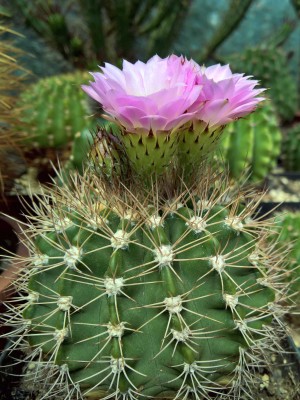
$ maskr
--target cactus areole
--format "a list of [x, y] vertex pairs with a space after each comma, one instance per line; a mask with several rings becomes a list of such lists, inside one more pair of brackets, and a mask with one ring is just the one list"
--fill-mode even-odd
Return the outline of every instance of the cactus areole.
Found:
[[[16, 327], [16, 346], [24, 341], [30, 346], [25, 358], [30, 361], [26, 376], [35, 379], [35, 388], [42, 398], [83, 399], [107, 399], [174, 398], [183, 399], [238, 398], [251, 388], [253, 369], [264, 361], [265, 350], [276, 346], [277, 334], [283, 327], [279, 324], [270, 325], [277, 320], [278, 300], [283, 291], [280, 285], [279, 256], [267, 240], [268, 230], [266, 225], [253, 217], [259, 201], [252, 193], [231, 193], [226, 181], [203, 167], [199, 180], [190, 187], [184, 182], [168, 190], [159, 184], [144, 188], [142, 179], [138, 186], [121, 184], [109, 187], [95, 169], [85, 171], [82, 176], [74, 175], [69, 185], [65, 184], [46, 194], [28, 224], [27, 241], [31, 254], [19, 283], [24, 303], [19, 307], [9, 306], [8, 322]], [[176, 150], [168, 162], [176, 164], [175, 159], [188, 162], [188, 144], [193, 152], [193, 141], [188, 142], [179, 128], [185, 125], [199, 142], [205, 132], [212, 133], [232, 119], [254, 109], [259, 91], [253, 89], [256, 82], [240, 75], [232, 75], [228, 67], [215, 66], [205, 70], [195, 64], [174, 56], [164, 60], [155, 57], [147, 63], [125, 64], [123, 72], [107, 64], [103, 74], [95, 74], [96, 83], [86, 90], [100, 101], [107, 100], [103, 108], [112, 115], [123, 131], [124, 137], [142, 138], [132, 144], [134, 156], [140, 155], [139, 163], [135, 163], [129, 150], [127, 154], [133, 168], [145, 164], [151, 153], [153, 170], [161, 162], [151, 152], [168, 153], [173, 133], [177, 128]], [[156, 146], [150, 146], [151, 134], [155, 138]], [[161, 87], [167, 77], [169, 87]], [[124, 88], [130, 88], [131, 94], [126, 94]]]

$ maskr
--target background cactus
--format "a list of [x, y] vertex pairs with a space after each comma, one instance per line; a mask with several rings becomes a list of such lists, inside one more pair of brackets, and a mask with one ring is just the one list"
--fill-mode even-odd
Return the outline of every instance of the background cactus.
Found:
[[300, 149], [299, 145], [300, 139], [300, 125], [295, 125], [294, 127], [286, 131], [283, 137], [282, 154], [282, 160], [283, 166], [286, 171], [300, 171]]
[[229, 60], [234, 71], [243, 71], [247, 74], [252, 75], [259, 79], [264, 87], [269, 88], [268, 93], [272, 100], [280, 117], [284, 121], [288, 121], [292, 120], [296, 113], [298, 104], [297, 84], [290, 71], [287, 61], [287, 57], [280, 48], [265, 46], [267, 47], [248, 48], [244, 53], [233, 56]]
[[76, 133], [81, 131], [86, 128], [91, 128], [93, 124], [86, 97], [80, 87], [81, 83], [89, 80], [89, 74], [78, 72], [74, 73], [56, 76], [42, 79], [25, 90], [21, 95], [17, 105], [20, 110], [21, 115], [18, 130], [24, 133], [28, 137], [27, 144], [38, 148], [61, 147], [65, 145], [73, 139]]
[[278, 245], [289, 246], [290, 250], [288, 255], [289, 259], [289, 263], [287, 265], [288, 269], [287, 270], [286, 279], [290, 284], [291, 293], [293, 294], [292, 299], [294, 301], [300, 306], [299, 290], [300, 284], [300, 242], [299, 238], [300, 234], [300, 212], [277, 212], [275, 219], [275, 225], [278, 232], [279, 232]]
[[233, 178], [238, 179], [247, 168], [252, 181], [257, 181], [265, 178], [272, 168], [276, 166], [277, 160], [281, 150], [281, 132], [278, 123], [275, 111], [271, 103], [268, 100], [263, 106], [259, 108], [245, 119], [241, 119], [234, 124], [229, 125], [226, 127], [220, 143], [220, 153], [217, 153], [217, 160], [224, 159], [229, 168], [229, 173]]
[[111, 192], [99, 177], [87, 174], [73, 178], [73, 189], [63, 186], [44, 198], [27, 234], [31, 255], [27, 260], [27, 267], [18, 281], [24, 302], [17, 308], [9, 307], [13, 315], [7, 315], [8, 324], [18, 327], [10, 335], [17, 338], [14, 346], [29, 344], [30, 350], [25, 358], [34, 362], [25, 379], [40, 377], [35, 389], [41, 388], [44, 398], [97, 398], [137, 399], [144, 395], [156, 398], [190, 396], [197, 399], [208, 398], [214, 394], [223, 399], [225, 395], [239, 397], [243, 391], [250, 391], [253, 368], [263, 361], [265, 351], [276, 344], [276, 324], [271, 326], [272, 319], [276, 318], [277, 302], [286, 292], [280, 285], [281, 265], [277, 253], [267, 246], [265, 225], [250, 218], [257, 204], [252, 194], [240, 193], [224, 207], [221, 200], [228, 194], [227, 183], [205, 172], [192, 194], [179, 188], [169, 199], [162, 199], [153, 187], [152, 194], [127, 191]]

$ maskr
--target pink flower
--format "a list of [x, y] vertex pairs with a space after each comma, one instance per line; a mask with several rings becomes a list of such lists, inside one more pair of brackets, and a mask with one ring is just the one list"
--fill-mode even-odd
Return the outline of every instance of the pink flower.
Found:
[[194, 110], [198, 108], [197, 119], [204, 121], [211, 127], [215, 127], [227, 124], [231, 121], [246, 115], [253, 111], [256, 107], [258, 103], [265, 99], [257, 96], [266, 89], [254, 89], [258, 81], [249, 79], [250, 77], [243, 74], [233, 74], [228, 65], [222, 66], [218, 64], [205, 68], [204, 66], [199, 73], [197, 83], [203, 87], [198, 102], [203, 103], [203, 107], [198, 107], [193, 106], [189, 111]]
[[228, 65], [223, 66], [219, 64], [208, 67], [200, 67], [195, 61], [173, 55], [163, 59], [156, 55], [146, 63], [139, 61], [133, 64], [123, 60], [123, 70], [107, 63], [102, 69], [102, 73], [91, 73], [95, 81], [83, 86], [83, 90], [102, 105], [104, 111], [108, 117], [124, 127], [126, 131], [131, 133], [168, 132], [178, 129], [188, 122], [192, 123], [199, 121], [210, 129], [215, 129], [219, 126], [224, 125], [253, 111], [258, 103], [265, 98], [257, 96], [265, 89], [254, 89], [258, 82], [243, 74], [233, 74]]
[[169, 131], [179, 128], [187, 122], [193, 120], [198, 109], [196, 105], [192, 111], [188, 111], [198, 100], [202, 88], [197, 82], [200, 68], [195, 62], [173, 55], [163, 59], [156, 55], [146, 63], [139, 61], [133, 64], [123, 60], [123, 69], [121, 70], [107, 62], [102, 69], [102, 73], [92, 73], [94, 80], [89, 86], [82, 86], [83, 90], [102, 105], [104, 112], [120, 124], [129, 132], [133, 133], [137, 132], [142, 133]]

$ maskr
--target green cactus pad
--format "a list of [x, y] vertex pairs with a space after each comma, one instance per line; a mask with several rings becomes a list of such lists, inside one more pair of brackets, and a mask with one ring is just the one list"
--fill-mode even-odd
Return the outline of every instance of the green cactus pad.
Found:
[[268, 48], [262, 47], [256, 48], [249, 48], [241, 55], [234, 55], [229, 61], [233, 70], [237, 72], [243, 71], [246, 75], [250, 75], [260, 80], [260, 84], [264, 87], [268, 89], [268, 93], [274, 104], [278, 113], [282, 120], [287, 121], [292, 120], [296, 113], [298, 104], [297, 83], [289, 71], [286, 55], [278, 48], [270, 47]]
[[282, 154], [282, 160], [283, 166], [286, 171], [296, 171], [294, 172], [300, 171], [300, 145], [299, 147], [300, 139], [300, 123], [287, 131], [283, 137]]
[[234, 179], [238, 179], [243, 173], [245, 169], [249, 171], [251, 181], [258, 181], [264, 179], [271, 170], [276, 166], [277, 160], [281, 150], [281, 134], [275, 112], [270, 102], [266, 102], [263, 106], [259, 108], [245, 119], [241, 119], [232, 124], [229, 124], [225, 129], [220, 147], [221, 153], [217, 155], [218, 160], [221, 156], [228, 164], [230, 174]]
[[86, 128], [91, 128], [93, 124], [85, 94], [79, 86], [89, 80], [88, 73], [77, 72], [77, 73], [61, 75], [42, 79], [27, 89], [21, 94], [18, 106], [21, 115], [18, 130], [26, 134], [28, 145], [41, 148], [56, 147], [60, 147], [66, 144], [73, 139], [76, 134]]
[[266, 230], [261, 223], [250, 218], [254, 211], [253, 194], [241, 193], [226, 206], [221, 201], [228, 191], [223, 188], [224, 181], [204, 175], [194, 193], [181, 194], [175, 199], [160, 199], [156, 191], [144, 198], [127, 190], [119, 194], [110, 192], [97, 177], [86, 175], [74, 179], [74, 190], [64, 186], [45, 199], [38, 215], [33, 217], [32, 238], [27, 244], [32, 250], [21, 280], [21, 290], [26, 292], [23, 313], [18, 309], [19, 332], [23, 329], [22, 337], [30, 344], [32, 359], [36, 364], [46, 386], [48, 398], [58, 398], [58, 379], [63, 382], [61, 389], [66, 399], [81, 398], [129, 399], [173, 397], [202, 399], [216, 393], [222, 400], [227, 392], [229, 397], [241, 391], [244, 370], [251, 375], [251, 368], [260, 353], [270, 346], [276, 329], [270, 326], [274, 315], [272, 310], [277, 290], [275, 284], [278, 258], [270, 252], [265, 239]]

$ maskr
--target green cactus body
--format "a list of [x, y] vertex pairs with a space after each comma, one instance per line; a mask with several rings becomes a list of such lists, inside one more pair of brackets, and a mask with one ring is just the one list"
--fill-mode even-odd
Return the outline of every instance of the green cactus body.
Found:
[[[140, 399], [145, 395], [150, 397], [209, 398], [211, 393], [217, 393], [223, 399], [227, 390], [229, 397], [241, 391], [243, 371], [251, 371], [246, 361], [249, 354], [252, 366], [257, 353], [269, 346], [270, 326], [273, 316], [272, 308], [276, 292], [273, 283], [274, 263], [264, 240], [265, 230], [258, 221], [248, 218], [253, 211], [253, 202], [243, 206], [239, 200], [248, 198], [245, 193], [224, 207], [220, 202], [224, 192], [216, 187], [208, 196], [207, 179], [203, 179], [195, 193], [156, 204], [157, 194], [153, 193], [153, 205], [127, 193], [126, 200], [105, 191], [98, 178], [78, 177], [73, 191], [65, 187], [52, 194], [54, 207], [47, 206], [48, 200], [32, 228], [31, 255], [21, 281], [21, 287], [28, 292], [21, 321], [24, 331], [23, 337], [30, 343], [33, 361], [39, 353], [38, 366], [48, 372], [47, 384], [56, 372], [64, 383], [65, 399], [72, 399], [75, 391], [86, 398]], [[58, 395], [57, 378], [53, 386], [47, 389], [47, 399]]]
[[18, 130], [26, 134], [28, 138], [27, 143], [39, 148], [56, 147], [60, 147], [72, 140], [76, 133], [81, 131], [86, 128], [91, 128], [93, 123], [89, 115], [90, 113], [85, 95], [80, 86], [83, 82], [88, 80], [88, 74], [84, 73], [74, 73], [42, 79], [33, 85], [22, 93], [18, 104], [21, 114]]
[[268, 48], [249, 48], [241, 55], [233, 56], [230, 60], [231, 67], [238, 72], [242, 71], [246, 74], [255, 76], [256, 79], [259, 79], [262, 86], [268, 88], [268, 92], [276, 108], [278, 114], [284, 121], [288, 121], [292, 120], [296, 113], [298, 104], [297, 85], [289, 70], [286, 57], [282, 51], [278, 48], [270, 47]]
[[286, 171], [296, 171], [294, 172], [300, 171], [300, 145], [299, 147], [300, 139], [300, 125], [297, 125], [287, 131], [283, 137], [282, 154], [282, 160], [283, 166]]
[[254, 181], [263, 180], [276, 164], [281, 148], [281, 133], [273, 107], [270, 103], [266, 103], [263, 107], [259, 108], [245, 119], [241, 119], [226, 127], [221, 143], [221, 158], [227, 162], [229, 167], [229, 172], [232, 177], [236, 179], [240, 177], [247, 168], [251, 174], [250, 180]]

